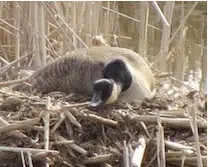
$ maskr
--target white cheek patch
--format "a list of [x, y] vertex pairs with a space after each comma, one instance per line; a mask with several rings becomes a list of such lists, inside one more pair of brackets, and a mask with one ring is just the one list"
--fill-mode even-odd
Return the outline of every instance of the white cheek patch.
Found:
[[113, 88], [110, 96], [106, 102], [104, 103], [106, 104], [110, 104], [114, 102], [118, 99], [118, 97], [121, 92], [121, 88], [118, 84], [117, 86], [114, 82], [113, 87]]

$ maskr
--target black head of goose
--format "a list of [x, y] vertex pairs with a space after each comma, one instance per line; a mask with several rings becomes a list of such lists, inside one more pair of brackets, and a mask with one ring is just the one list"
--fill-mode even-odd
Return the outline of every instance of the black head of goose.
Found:
[[15, 90], [39, 92], [46, 93], [54, 91], [60, 91], [68, 93], [79, 93], [85, 95], [89, 95], [93, 96], [90, 106], [97, 107], [103, 104], [107, 104], [112, 103], [119, 99], [123, 101], [130, 102], [134, 100], [142, 100], [146, 98], [153, 98], [154, 78], [150, 68], [142, 57], [136, 53], [128, 49], [116, 47], [102, 46], [96, 46], [94, 47], [75, 50], [71, 52], [66, 56], [61, 58], [56, 61], [37, 71], [28, 80], [29, 84], [23, 84], [16, 85], [13, 89]]

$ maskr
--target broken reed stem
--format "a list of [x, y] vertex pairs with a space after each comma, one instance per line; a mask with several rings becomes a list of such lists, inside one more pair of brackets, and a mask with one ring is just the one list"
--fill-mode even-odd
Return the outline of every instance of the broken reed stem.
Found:
[[196, 109], [193, 107], [191, 107], [192, 111], [191, 111], [193, 119], [193, 131], [194, 129], [193, 133], [195, 141], [196, 149], [197, 159], [197, 163], [198, 167], [203, 167], [202, 158], [200, 146], [199, 137], [197, 123], [196, 113]]
[[28, 163], [29, 167], [33, 167], [32, 159], [30, 151], [27, 151], [27, 155]]
[[77, 120], [70, 112], [65, 110], [64, 112], [67, 117], [71, 123], [80, 129], [82, 129], [82, 126], [81, 125]]
[[39, 51], [41, 63], [41, 65], [43, 68], [46, 64], [46, 46], [45, 31], [45, 10], [43, 8], [43, 4], [39, 2], [38, 5], [38, 27], [39, 35], [38, 37]]
[[156, 134], [157, 152], [157, 160], [158, 166], [163, 167], [167, 166], [166, 165], [165, 160], [165, 154], [164, 139], [164, 131], [163, 127], [161, 123], [161, 120], [160, 111], [157, 111], [157, 118], [156, 118], [157, 120], [158, 130]]
[[5, 87], [16, 84], [21, 83], [29, 79], [29, 77], [24, 78], [15, 80], [14, 80], [2, 82], [0, 82], [0, 87]]
[[12, 124], [6, 125], [0, 127], [0, 133], [9, 132], [15, 130], [26, 129], [29, 127], [27, 126], [32, 126], [38, 123], [39, 123], [40, 119], [41, 118], [36, 118], [27, 120], [24, 121], [20, 121]]
[[[27, 136], [21, 132], [17, 130], [13, 132], [13, 135], [19, 138], [28, 138], [28, 136]], [[11, 125], [9, 123], [2, 118], [0, 116], [0, 126]]]
[[[88, 152], [84, 149], [75, 144], [71, 143], [73, 144], [67, 145], [67, 146], [82, 154], [82, 155], [86, 155], [87, 153]], [[61, 136], [57, 134], [55, 134], [56, 141], [57, 139], [59, 143], [60, 142], [67, 142], [70, 141]]]
[[67, 116], [63, 113], [61, 113], [60, 116], [60, 118], [57, 122], [53, 127], [54, 128], [52, 128], [50, 133], [53, 134], [55, 132], [65, 119], [66, 117]]
[[144, 137], [140, 137], [139, 141], [138, 139], [138, 143], [139, 143], [134, 152], [132, 160], [132, 165], [136, 167], [141, 167], [144, 154], [146, 147], [146, 141]]
[[0, 151], [2, 151], [15, 152], [20, 153], [22, 151], [25, 153], [29, 152], [28, 151], [32, 153], [33, 154], [43, 152], [54, 153], [58, 154], [60, 152], [55, 150], [50, 150], [46, 151], [45, 149], [39, 149], [31, 148], [17, 147], [12, 147], [0, 146]]
[[21, 149], [21, 154], [22, 166], [25, 167], [26, 167], [24, 155], [23, 151]]
[[[190, 122], [188, 118], [171, 118], [161, 117], [161, 123], [163, 124], [167, 124], [165, 125], [173, 128], [175, 127], [176, 128], [190, 128]], [[157, 117], [155, 116], [138, 115], [129, 115], [130, 120], [137, 121], [142, 121], [148, 123], [156, 123], [157, 121]], [[201, 121], [197, 120], [198, 128], [207, 128], [207, 121]]]
[[128, 148], [126, 144], [126, 141], [123, 141], [124, 146], [122, 147], [124, 147], [123, 150], [123, 157], [124, 163], [124, 167], [129, 167], [130, 166], [129, 157], [129, 152]]
[[100, 155], [95, 157], [88, 158], [82, 162], [84, 163], [82, 164], [95, 164], [107, 162], [109, 160], [113, 157], [113, 154], [102, 154], [104, 155]]
[[169, 27], [170, 25], [167, 20], [160, 8], [156, 1], [152, 1], [152, 3], [157, 12], [161, 18], [163, 23], [164, 24]]
[[[51, 101], [51, 97], [47, 97], [46, 106], [45, 116], [44, 121], [44, 147], [47, 152], [49, 149], [49, 139], [50, 123], [50, 115]], [[46, 167], [49, 167], [49, 165], [47, 161], [46, 162]]]
[[[20, 57], [20, 32], [18, 31], [16, 31], [15, 46], [15, 59], [19, 59]], [[15, 26], [18, 28], [16, 29], [20, 29], [20, 10], [18, 6], [16, 6], [15, 9], [15, 13], [16, 17], [15, 22]], [[20, 67], [20, 63], [18, 61], [17, 66]]]
[[92, 121], [94, 121], [98, 122], [102, 124], [105, 124], [111, 126], [117, 126], [120, 124], [118, 122], [110, 119], [104, 118], [100, 116], [93, 114], [83, 112], [81, 113], [82, 115], [83, 116], [88, 119]]
[[193, 147], [187, 146], [186, 145], [182, 145], [182, 144], [170, 141], [165, 141], [165, 143], [166, 147], [170, 148], [174, 150], [182, 151], [184, 153], [188, 155], [195, 154], [193, 153], [197, 150]]

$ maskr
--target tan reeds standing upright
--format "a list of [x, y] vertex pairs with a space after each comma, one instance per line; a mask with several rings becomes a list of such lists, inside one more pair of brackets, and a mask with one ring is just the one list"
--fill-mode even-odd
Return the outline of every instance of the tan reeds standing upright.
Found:
[[84, 24], [85, 26], [84, 21], [85, 21], [84, 18], [85, 14], [85, 10], [87, 10], [86, 5], [88, 2], [82, 1], [84, 2], [75, 2], [77, 3], [76, 8], [76, 9], [80, 11], [76, 14], [76, 24], [77, 34], [83, 38], [81, 39], [83, 39], [87, 38], [85, 33], [84, 30], [85, 29], [84, 26], [85, 28]]
[[[77, 2], [71, 2], [71, 12], [72, 10], [71, 15], [71, 25], [74, 30], [77, 34], [77, 29], [76, 24], [77, 26], [76, 20], [77, 22], [76, 16], [80, 13], [78, 12], [77, 11]], [[70, 9], [68, 5], [67, 8], [65, 12], [65, 20], [66, 18], [68, 24], [69, 20], [67, 19], [69, 16], [69, 9]], [[73, 42], [75, 47], [77, 48], [77, 40], [74, 34], [72, 34]], [[64, 46], [64, 41], [63, 44]]]
[[[19, 31], [15, 31], [16, 38], [15, 39], [15, 59], [19, 59], [20, 55], [20, 33]], [[14, 11], [15, 18], [15, 22], [14, 26], [19, 30], [20, 30], [20, 18], [21, 20], [20, 13], [20, 6], [17, 4], [15, 7], [15, 13]], [[17, 65], [19, 68], [20, 64], [20, 63], [18, 63]]]
[[99, 25], [100, 11], [102, 3], [100, 0], [100, 2], [96, 1], [98, 2], [93, 2], [92, 10], [91, 13], [92, 17], [91, 22], [92, 27], [91, 28], [91, 36], [94, 36], [99, 34]]
[[43, 8], [43, 6], [41, 2], [38, 2], [38, 37], [39, 51], [38, 55], [40, 56], [41, 66], [45, 66], [46, 64], [46, 46], [45, 31], [45, 12]]
[[139, 33], [139, 44], [138, 51], [141, 56], [146, 57], [147, 51], [147, 26], [149, 18], [149, 3], [144, 1], [143, 3], [141, 0], [140, 5], [140, 16]]
[[164, 6], [164, 16], [165, 16], [167, 20], [170, 25], [170, 26], [165, 25], [167, 24], [163, 24], [163, 28], [161, 42], [160, 51], [163, 55], [164, 53], [164, 58], [160, 60], [159, 67], [160, 71], [164, 72], [167, 71], [167, 63], [166, 58], [168, 55], [169, 48], [169, 44], [168, 42], [170, 38], [171, 28], [172, 20], [174, 5], [175, 2], [173, 1], [168, 1], [170, 2], [166, 2], [166, 4]]
[[31, 32], [30, 32], [32, 36], [33, 37], [30, 37], [31, 44], [32, 50], [35, 50], [33, 65], [35, 68], [36, 66], [36, 68], [41, 66], [41, 59], [39, 53], [38, 36], [38, 19], [39, 21], [38, 14], [38, 3], [40, 2], [30, 2], [30, 8], [29, 12], [30, 16], [30, 21], [31, 25], [30, 26]]
[[[175, 77], [181, 81], [184, 81], [185, 64], [185, 42], [188, 29], [189, 28], [184, 25], [183, 25], [180, 31], [180, 41], [178, 43], [179, 51], [177, 61], [176, 59]], [[184, 20], [184, 2], [180, 2], [182, 3], [181, 7], [182, 7], [180, 18], [182, 20]], [[174, 82], [175, 85], [177, 86], [181, 86], [178, 82]]]
[[[103, 23], [104, 24], [99, 26], [103, 26], [104, 30], [104, 32], [103, 30], [104, 34], [110, 34], [109, 26], [110, 20], [110, 11], [106, 10], [104, 12]], [[108, 1], [106, 2], [104, 3], [106, 3], [105, 7], [110, 8], [110, 2]], [[109, 38], [106, 39], [107, 43], [109, 43]]]
[[207, 92], [207, 50], [205, 50], [203, 54], [202, 61], [202, 68], [201, 66], [202, 70], [202, 78], [200, 84], [200, 88], [203, 90]]

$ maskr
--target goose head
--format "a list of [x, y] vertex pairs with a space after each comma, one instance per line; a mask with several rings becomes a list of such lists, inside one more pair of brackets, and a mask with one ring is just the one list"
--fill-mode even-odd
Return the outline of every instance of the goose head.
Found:
[[124, 91], [130, 87], [132, 80], [132, 76], [126, 64], [123, 60], [117, 59], [109, 62], [105, 65], [103, 73], [104, 76], [105, 77], [94, 82], [93, 87], [93, 95], [92, 100], [89, 106], [93, 108], [99, 107], [101, 105], [106, 104], [110, 104], [115, 102], [118, 98], [121, 92]]
[[96, 81], [93, 86], [93, 95], [92, 100], [90, 104], [90, 107], [95, 108], [103, 104], [110, 104], [116, 101], [118, 97], [121, 92], [121, 86], [117, 84], [114, 80], [110, 79], [106, 79], [104, 78]]

